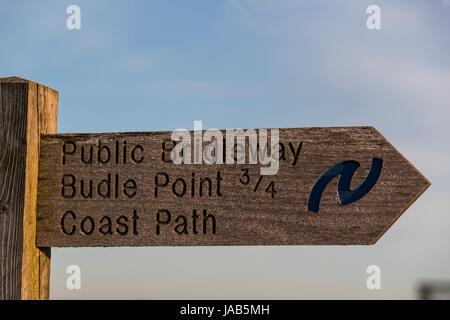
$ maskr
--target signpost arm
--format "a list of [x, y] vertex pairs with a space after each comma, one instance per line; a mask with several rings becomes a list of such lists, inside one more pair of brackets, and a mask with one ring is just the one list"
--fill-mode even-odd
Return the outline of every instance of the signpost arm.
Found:
[[28, 80], [14, 77], [0, 79], [0, 290], [0, 299], [49, 299], [50, 263], [50, 248], [36, 248], [36, 209], [40, 137], [41, 133], [51, 134], [57, 131], [58, 92]]

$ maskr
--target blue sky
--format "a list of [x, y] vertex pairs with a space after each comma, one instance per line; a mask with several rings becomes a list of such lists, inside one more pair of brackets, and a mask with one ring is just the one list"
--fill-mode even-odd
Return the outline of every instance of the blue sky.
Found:
[[[192, 248], [97, 249], [53, 249], [52, 298], [140, 297], [145, 298], [307, 298], [311, 297], [340, 298], [413, 298], [415, 286], [420, 279], [450, 279], [448, 196], [450, 189], [449, 109], [450, 86], [450, 3], [442, 0], [418, 1], [267, 1], [172, 1], [0, 1], [0, 35], [2, 42], [0, 65], [2, 76], [19, 76], [50, 86], [60, 92], [58, 132], [102, 132], [168, 130], [193, 127], [193, 120], [202, 120], [204, 128], [238, 128], [373, 125], [432, 182], [432, 186], [374, 247]], [[85, 275], [85, 283], [80, 293], [65, 290], [65, 267], [69, 264], [80, 264]], [[365, 289], [365, 268], [370, 264], [380, 264], [387, 280], [380, 293]], [[366, 7], [375, 3], [381, 7], [382, 30], [370, 31], [366, 28]], [[72, 3], [81, 7], [81, 30], [68, 30], [66, 9]], [[186, 258], [186, 265], [181, 268], [174, 264], [180, 256]]]

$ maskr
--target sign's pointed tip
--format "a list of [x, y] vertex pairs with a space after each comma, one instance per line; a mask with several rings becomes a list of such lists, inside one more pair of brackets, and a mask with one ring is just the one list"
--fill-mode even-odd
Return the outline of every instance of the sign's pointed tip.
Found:
[[377, 243], [380, 238], [383, 237], [392, 226], [404, 213], [426, 190], [431, 186], [431, 182], [423, 176], [420, 172], [416, 170], [417, 174], [424, 178], [423, 179], [425, 183], [425, 184], [415, 195], [412, 199], [399, 213], [395, 218], [377, 237], [374, 241], [369, 244], [369, 245], [373, 245]]
[[373, 126], [367, 126], [370, 128], [378, 135], [382, 137], [391, 148], [395, 151], [402, 157], [404, 161], [408, 163], [409, 166], [413, 168], [413, 169], [424, 181], [426, 185], [426, 187], [424, 191], [431, 185], [431, 183], [415, 166], [405, 157], [404, 157], [402, 153], [394, 147], [384, 135]]

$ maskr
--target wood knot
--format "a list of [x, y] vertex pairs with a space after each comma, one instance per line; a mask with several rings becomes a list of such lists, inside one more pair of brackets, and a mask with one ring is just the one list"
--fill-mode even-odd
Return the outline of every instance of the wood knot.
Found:
[[6, 212], [8, 207], [7, 207], [6, 203], [0, 202], [0, 214], [5, 214]]

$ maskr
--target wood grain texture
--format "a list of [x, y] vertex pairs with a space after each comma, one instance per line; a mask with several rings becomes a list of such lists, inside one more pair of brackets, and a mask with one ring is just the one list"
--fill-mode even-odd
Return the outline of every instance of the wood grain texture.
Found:
[[50, 254], [50, 248], [37, 249], [35, 241], [36, 235], [36, 207], [40, 133], [56, 133], [57, 109], [58, 93], [49, 88], [24, 79], [13, 77], [0, 79], [1, 86], [2, 110], [0, 117], [2, 123], [0, 140], [2, 164], [0, 174], [1, 198], [8, 211], [0, 218], [2, 225], [2, 262], [2, 299], [48, 299], [49, 295]]
[[0, 83], [0, 118], [1, 124], [0, 145], [0, 201], [5, 209], [0, 216], [1, 232], [1, 268], [0, 272], [1, 290], [0, 299], [21, 299], [21, 273], [23, 233], [21, 228], [23, 217], [25, 187], [26, 129], [27, 121], [26, 117], [28, 92], [26, 84]]
[[[175, 165], [162, 158], [162, 141], [170, 139], [171, 132], [46, 135], [42, 137], [39, 175], [37, 241], [39, 246], [54, 247], [137, 246], [287, 245], [366, 245], [375, 243], [386, 230], [430, 184], [376, 129], [370, 127], [346, 127], [342, 128], [310, 128], [280, 129], [280, 141], [285, 150], [277, 175], [260, 177], [260, 164], [187, 164]], [[333, 179], [325, 189], [320, 201], [320, 209], [318, 213], [308, 210], [307, 204], [312, 188], [320, 176], [330, 168], [344, 161], [358, 161], [361, 165], [351, 180], [351, 191], [359, 186], [367, 176], [373, 158], [383, 159], [383, 168], [376, 184], [366, 195], [357, 201], [346, 205], [340, 205], [337, 193], [337, 178]], [[142, 163], [132, 162], [130, 152], [139, 145], [137, 160], [144, 156]], [[103, 150], [100, 156], [104, 163], [110, 153], [110, 161], [104, 164], [99, 161], [97, 150]], [[269, 186], [272, 181], [276, 192], [273, 197]], [[90, 160], [91, 147], [93, 152], [92, 164], [84, 164]], [[200, 197], [201, 181], [203, 181], [203, 193]], [[298, 158], [295, 164], [295, 151], [298, 151]], [[212, 185], [210, 195], [208, 177]], [[121, 151], [126, 143], [126, 153]], [[127, 162], [122, 162], [125, 153]], [[126, 182], [132, 178], [134, 183]]]

